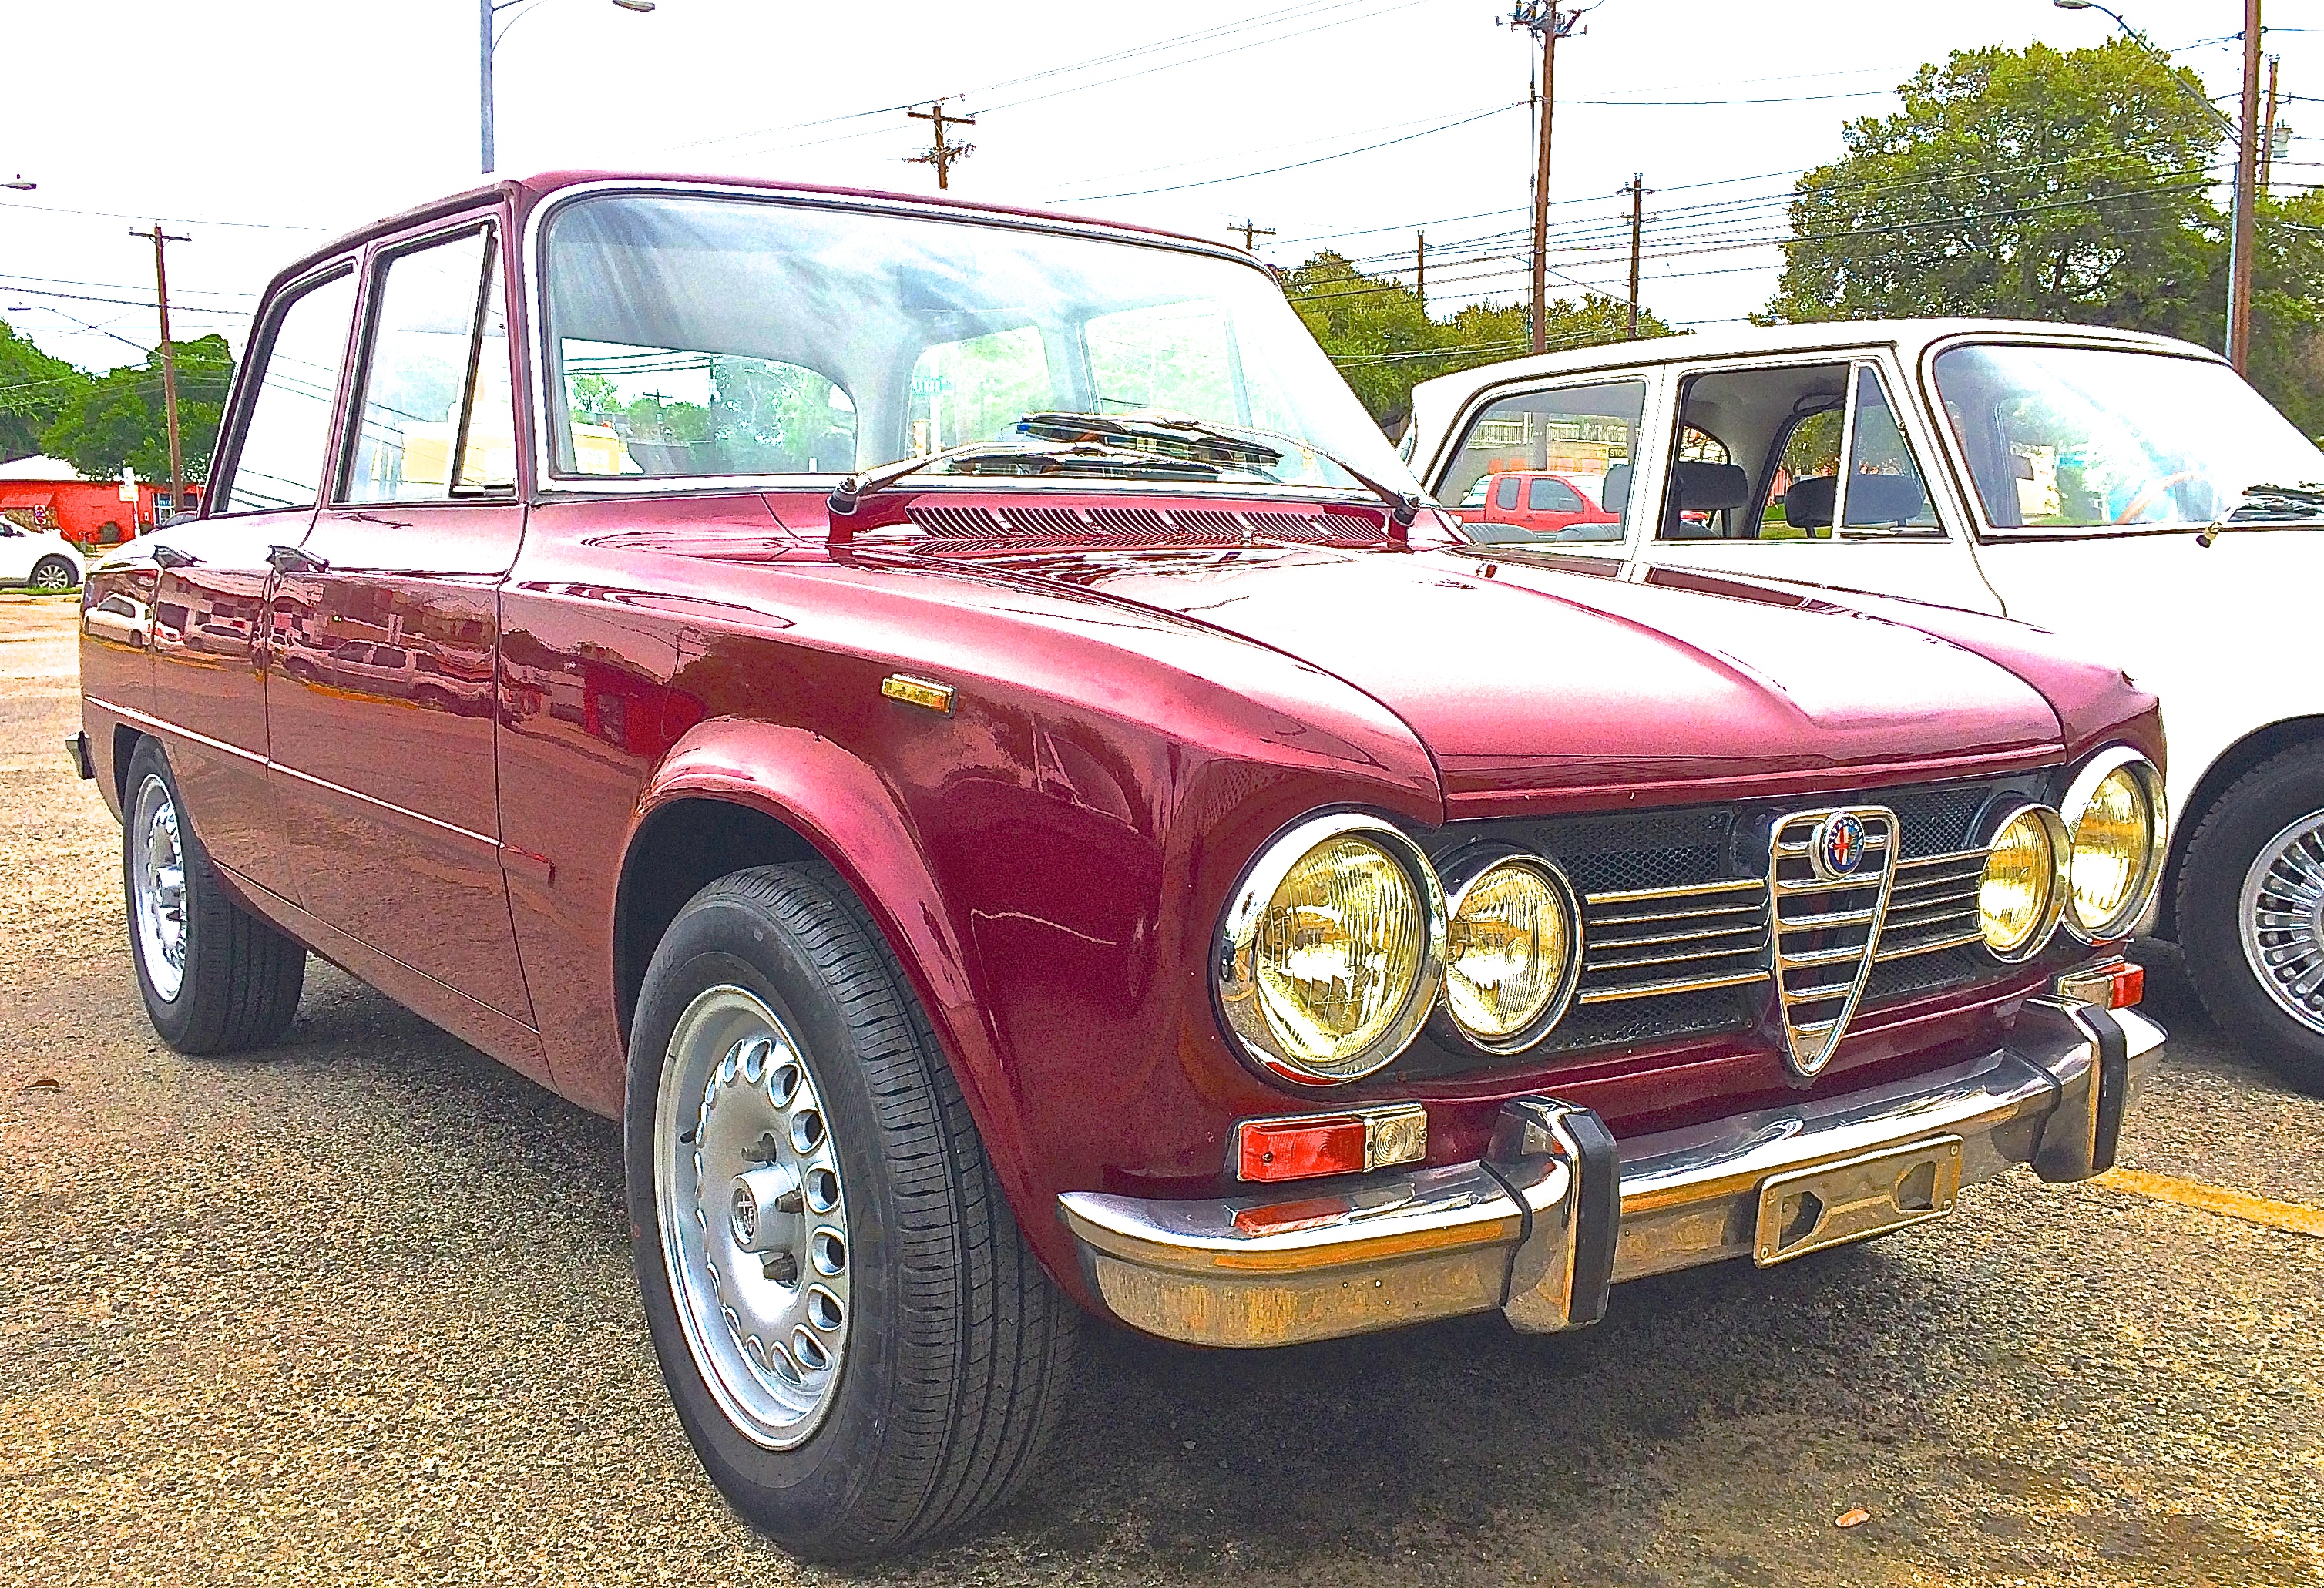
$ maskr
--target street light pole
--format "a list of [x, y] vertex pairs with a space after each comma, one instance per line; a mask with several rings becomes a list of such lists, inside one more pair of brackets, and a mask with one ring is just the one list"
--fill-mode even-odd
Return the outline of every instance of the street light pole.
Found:
[[[494, 18], [503, 11], [517, 10], [521, 14], [510, 21], [509, 28], [542, 0], [478, 0], [481, 172], [489, 176], [495, 168], [495, 143], [493, 56], [499, 41], [494, 35]], [[657, 0], [611, 0], [617, 9], [641, 14], [653, 12]]]
[[[2247, 358], [2251, 263], [2255, 236], [2255, 176], [2259, 51], [2262, 34], [2259, 0], [2246, 0], [2241, 125], [2230, 121], [2207, 98], [2200, 101], [2208, 113], [2239, 146], [2230, 208], [2229, 291], [2224, 349], [2236, 373], [2244, 373]], [[2052, 0], [2055, 8], [2068, 11], [2096, 10], [2111, 19], [2123, 33], [2144, 49], [2168, 61], [2168, 56], [2112, 8], [2095, 0]]]

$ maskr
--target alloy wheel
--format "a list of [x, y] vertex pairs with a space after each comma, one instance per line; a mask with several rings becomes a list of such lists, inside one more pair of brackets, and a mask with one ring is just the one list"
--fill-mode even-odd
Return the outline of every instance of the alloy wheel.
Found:
[[2246, 961], [2257, 983], [2282, 1010], [2308, 1029], [2324, 1036], [2324, 810], [2300, 817], [2261, 846], [2242, 887], [2236, 920]]

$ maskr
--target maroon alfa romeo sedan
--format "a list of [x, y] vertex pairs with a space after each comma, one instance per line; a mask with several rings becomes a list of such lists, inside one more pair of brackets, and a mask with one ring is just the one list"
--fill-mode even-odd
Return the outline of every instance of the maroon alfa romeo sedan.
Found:
[[[1948, 1214], [1961, 1187], [2018, 1165], [2068, 1181], [2108, 1167], [2130, 1093], [2161, 1039], [2103, 922], [2135, 919], [2163, 836], [2158, 707], [2123, 677], [2004, 621], [1901, 605], [1853, 607], [1674, 572], [1631, 581], [1546, 547], [1471, 545], [1425, 500], [1262, 268], [1210, 244], [1058, 217], [802, 187], [579, 173], [502, 183], [394, 217], [312, 254], [272, 283], [233, 394], [203, 514], [115, 551], [88, 580], [78, 762], [120, 817], [135, 974], [160, 1035], [191, 1055], [281, 1040], [316, 953], [576, 1103], [622, 1122], [642, 1307], [677, 1409], [712, 1481], [745, 1514], [802, 1555], [862, 1557], [953, 1529], [1019, 1490], [1058, 1411], [1084, 1309], [1178, 1342], [1260, 1347], [1494, 1309], [1527, 1332], [1595, 1323], [1616, 1280], [1731, 1257], [1765, 1266]], [[98, 623], [116, 596], [151, 621]]]

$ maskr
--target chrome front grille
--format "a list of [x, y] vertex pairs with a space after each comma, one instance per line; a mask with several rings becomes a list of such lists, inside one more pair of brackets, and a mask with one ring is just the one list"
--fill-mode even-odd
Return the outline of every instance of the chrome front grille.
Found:
[[1978, 848], [1898, 862], [1875, 960], [1885, 963], [1982, 943], [1978, 896], [1988, 850]]
[[[1861, 807], [1842, 810], [1793, 813], [1777, 820], [1772, 836], [1767, 891], [1773, 914], [1775, 976], [1779, 1010], [1792, 1067], [1802, 1076], [1820, 1071], [1846, 1029], [1872, 971], [1891, 894], [1900, 836], [1896, 817], [1885, 807]], [[1831, 823], [1852, 817], [1861, 828], [1860, 848], [1846, 864], [1831, 864], [1818, 853]]]
[[1748, 985], [1767, 981], [1768, 898], [1763, 883], [1751, 880], [1685, 887], [1669, 887], [1592, 893], [1583, 900], [1583, 963], [1576, 997], [1585, 1005]]

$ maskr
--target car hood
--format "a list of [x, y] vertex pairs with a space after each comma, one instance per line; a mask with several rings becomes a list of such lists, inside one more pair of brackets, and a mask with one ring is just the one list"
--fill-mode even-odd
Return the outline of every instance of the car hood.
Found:
[[1387, 552], [1259, 546], [1228, 550], [1118, 549], [978, 556], [973, 566], [989, 574], [1174, 614], [1264, 645], [1329, 671], [1379, 701], [1408, 725], [1436, 762], [1451, 811], [1471, 816], [1538, 803], [1616, 803], [1679, 783], [1706, 798], [1858, 786], [2023, 768], [2062, 756], [2061, 719], [2037, 688], [1991, 659], [1896, 618], [1840, 607], [1650, 586], [1552, 568], [1439, 551]]

